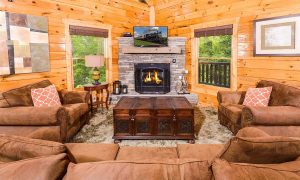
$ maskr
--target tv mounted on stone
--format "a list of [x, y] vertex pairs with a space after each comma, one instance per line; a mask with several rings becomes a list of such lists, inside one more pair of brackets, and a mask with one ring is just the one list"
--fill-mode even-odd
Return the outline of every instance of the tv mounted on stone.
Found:
[[135, 26], [134, 29], [134, 46], [139, 47], [167, 47], [168, 45], [168, 27], [166, 26]]

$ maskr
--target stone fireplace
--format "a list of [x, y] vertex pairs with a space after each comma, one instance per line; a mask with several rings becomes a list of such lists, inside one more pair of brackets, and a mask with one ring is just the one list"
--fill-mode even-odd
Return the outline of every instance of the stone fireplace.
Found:
[[119, 79], [122, 84], [128, 85], [128, 94], [112, 95], [110, 97], [110, 103], [115, 104], [124, 96], [174, 96], [185, 96], [189, 102], [195, 105], [198, 101], [198, 95], [191, 93], [192, 94], [178, 95], [176, 92], [175, 87], [179, 77], [185, 69], [186, 51], [186, 37], [168, 37], [168, 47], [147, 48], [145, 47], [134, 47], [133, 37], [121, 37], [118, 39], [119, 47], [119, 54], [118, 67]]
[[165, 94], [170, 92], [170, 64], [168, 63], [136, 63], [134, 66], [135, 87], [135, 91], [142, 94]]
[[[175, 92], [175, 88], [178, 78], [185, 69], [186, 45], [186, 37], [169, 37], [168, 42], [168, 47], [160, 48], [142, 48], [134, 47], [133, 37], [122, 37], [118, 39], [119, 43], [119, 59], [118, 63], [119, 69], [119, 80], [124, 84], [128, 85], [129, 94], [135, 94], [139, 93], [146, 94], [154, 94], [153, 89], [157, 90], [156, 94], [164, 94], [168, 92], [173, 93]], [[155, 65], [160, 64], [167, 64], [169, 69], [169, 77], [167, 80], [163, 79], [163, 84], [157, 85], [155, 83], [148, 81], [148, 83], [141, 84], [142, 78], [136, 80], [136, 72], [135, 67], [141, 67], [137, 64], [141, 64], [150, 68]], [[165, 78], [167, 70], [162, 72], [160, 67], [158, 70], [158, 77], [160, 76]], [[150, 76], [149, 81], [155, 75], [154, 71], [150, 72]], [[147, 75], [146, 69], [143, 73], [143, 75]], [[156, 86], [156, 88], [152, 87]], [[148, 74], [149, 77], [149, 71]]]

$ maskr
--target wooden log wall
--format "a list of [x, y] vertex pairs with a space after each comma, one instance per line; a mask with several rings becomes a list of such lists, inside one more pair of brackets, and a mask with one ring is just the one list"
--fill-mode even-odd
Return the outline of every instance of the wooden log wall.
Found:
[[50, 72], [14, 75], [10, 76], [0, 76], [0, 91], [3, 91], [20, 86], [45, 79], [48, 79], [57, 86], [62, 88], [66, 88], [67, 84], [66, 80], [67, 74], [65, 31], [63, 20], [65, 18], [70, 19], [108, 24], [112, 25], [112, 60], [113, 67], [112, 69], [113, 79], [118, 79], [118, 49], [117, 38], [121, 36], [123, 32], [130, 32], [132, 33], [134, 25], [149, 25], [149, 6], [134, 0], [14, 0], [14, 2], [9, 2], [6, 0], [0, 0], [0, 10], [9, 12], [42, 16], [48, 17], [49, 25], [49, 38], [50, 56], [51, 68]]
[[[170, 36], [183, 36], [188, 38], [187, 49], [187, 69], [191, 70], [191, 31], [190, 26], [202, 23], [217, 21], [230, 18], [240, 17], [238, 28], [238, 36], [243, 38], [238, 38], [238, 44], [247, 48], [243, 50], [239, 47], [238, 49], [239, 53], [237, 65], [237, 84], [238, 90], [245, 90], [249, 87], [255, 86], [258, 81], [263, 79], [276, 81], [300, 87], [300, 57], [253, 57], [253, 20], [258, 19], [280, 16], [300, 13], [300, 0], [211, 0], [169, 0], [167, 1], [155, 1], [156, 21], [156, 25], [168, 25]], [[217, 103], [216, 96], [217, 90], [212, 87], [208, 86], [204, 89], [197, 89], [196, 91], [199, 95], [201, 102], [216, 105]]]

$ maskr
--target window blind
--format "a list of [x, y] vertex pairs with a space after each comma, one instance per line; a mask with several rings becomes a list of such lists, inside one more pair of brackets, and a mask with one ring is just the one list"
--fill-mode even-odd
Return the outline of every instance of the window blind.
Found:
[[232, 35], [233, 33], [233, 25], [227, 25], [223, 26], [212, 27], [201, 29], [196, 29], [194, 32], [194, 36], [197, 37], [202, 37], [213, 36], [228, 35]]
[[70, 34], [73, 35], [91, 36], [99, 37], [108, 38], [108, 30], [104, 29], [94, 28], [89, 27], [77, 26], [70, 25], [69, 30], [70, 30]]

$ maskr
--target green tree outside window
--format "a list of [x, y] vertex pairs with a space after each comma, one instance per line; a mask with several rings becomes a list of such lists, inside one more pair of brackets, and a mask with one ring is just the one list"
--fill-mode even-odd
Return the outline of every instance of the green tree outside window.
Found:
[[199, 39], [199, 59], [200, 61], [219, 62], [230, 62], [231, 56], [231, 46], [232, 36], [230, 35], [225, 35], [221, 36], [217, 36], [201, 37]]
[[[74, 84], [74, 88], [79, 88], [86, 84], [91, 84], [93, 81], [91, 77], [92, 77], [92, 69], [94, 68], [86, 67], [85, 64], [85, 56], [88, 55], [104, 55], [104, 38], [100, 37], [86, 36], [71, 35], [72, 44], [72, 48], [73, 66]], [[106, 80], [106, 65], [102, 66], [104, 67], [100, 67], [100, 74], [101, 78], [100, 78], [99, 82], [105, 82]]]

